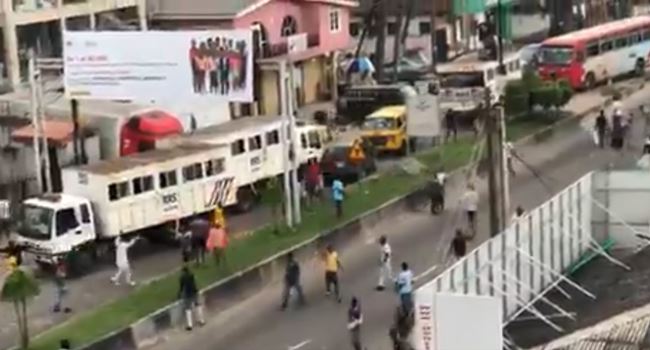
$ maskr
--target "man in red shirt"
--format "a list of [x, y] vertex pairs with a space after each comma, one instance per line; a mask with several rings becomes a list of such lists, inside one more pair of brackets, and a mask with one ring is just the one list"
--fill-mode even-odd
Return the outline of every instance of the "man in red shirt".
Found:
[[315, 158], [309, 161], [305, 179], [306, 181], [306, 188], [309, 198], [310, 202], [313, 202], [315, 198], [320, 197], [321, 181], [321, 171], [319, 162]]

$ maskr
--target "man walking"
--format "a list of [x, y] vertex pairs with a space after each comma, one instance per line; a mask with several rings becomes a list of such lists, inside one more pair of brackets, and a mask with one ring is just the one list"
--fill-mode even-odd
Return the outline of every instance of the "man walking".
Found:
[[360, 303], [356, 297], [352, 297], [350, 306], [348, 310], [348, 325], [347, 327], [350, 332], [351, 340], [352, 345], [354, 350], [362, 350], [361, 333], [361, 326], [363, 323], [363, 317]]
[[413, 274], [409, 267], [408, 263], [402, 261], [401, 267], [401, 271], [398, 275], [396, 285], [399, 295], [400, 299], [400, 303], [402, 307], [405, 311], [410, 311], [412, 308], [412, 296], [413, 278]]
[[[65, 281], [67, 274], [66, 270], [65, 263], [62, 258], [58, 258], [56, 261], [54, 278], [54, 282], [56, 290], [56, 299], [55, 303], [53, 307], [53, 312], [57, 313], [61, 311], [64, 297], [67, 292]], [[70, 313], [71, 309], [68, 307], [64, 307], [63, 310], [64, 313]]]
[[381, 236], [379, 240], [380, 248], [380, 263], [379, 280], [377, 285], [376, 290], [381, 291], [385, 290], [385, 281], [388, 280], [388, 281], [392, 280], [392, 271], [391, 262], [392, 252], [386, 236]]
[[456, 117], [453, 110], [449, 109], [445, 114], [445, 126], [446, 130], [445, 141], [446, 143], [452, 135], [453, 133], [453, 138], [456, 142], [458, 133]]
[[184, 266], [181, 273], [179, 286], [179, 296], [182, 301], [186, 319], [186, 330], [191, 331], [193, 328], [193, 313], [196, 313], [198, 321], [201, 326], [205, 324], [205, 321], [202, 308], [198, 300], [198, 289], [196, 285], [195, 277], [188, 267]]
[[128, 285], [133, 286], [136, 284], [132, 279], [132, 274], [129, 261], [128, 254], [128, 250], [140, 239], [138, 238], [132, 239], [131, 241], [127, 241], [125, 237], [117, 237], [115, 241], [116, 253], [116, 263], [117, 271], [115, 275], [110, 280], [116, 285], [120, 284], [119, 280], [123, 275]]
[[195, 261], [197, 265], [204, 263], [205, 259], [206, 247], [207, 239], [210, 228], [210, 225], [208, 221], [204, 219], [194, 219], [190, 224], [190, 228], [192, 232], [192, 249]]
[[334, 249], [332, 245], [328, 245], [326, 249], [325, 256], [325, 273], [326, 295], [329, 296], [331, 292], [333, 286], [336, 299], [340, 304], [341, 300], [340, 292], [338, 276], [338, 271], [342, 269], [342, 265], [338, 257], [338, 253]]
[[189, 262], [192, 258], [193, 249], [192, 246], [192, 232], [189, 230], [185, 230], [180, 236], [179, 240], [180, 242], [180, 246], [183, 264]]
[[466, 255], [467, 246], [465, 237], [464, 237], [461, 229], [457, 229], [454, 239], [452, 241], [450, 249], [453, 255], [454, 262], [459, 260]]
[[284, 287], [281, 306], [282, 310], [286, 309], [291, 292], [293, 291], [297, 292], [299, 304], [302, 306], [305, 302], [303, 291], [300, 282], [300, 267], [293, 257], [293, 253], [289, 252], [287, 256], [287, 264], [285, 270], [285, 274]]
[[607, 119], [605, 115], [605, 111], [601, 110], [595, 122], [595, 129], [597, 145], [601, 148], [604, 148], [605, 144], [605, 135], [607, 127]]
[[334, 202], [335, 206], [336, 214], [337, 219], [341, 219], [343, 215], [343, 210], [342, 206], [345, 195], [345, 189], [343, 183], [340, 179], [336, 178], [332, 183], [332, 198]]
[[463, 198], [464, 206], [468, 224], [471, 234], [472, 239], [476, 233], [476, 213], [478, 208], [479, 200], [479, 196], [473, 184], [468, 184], [467, 189], [465, 193]]

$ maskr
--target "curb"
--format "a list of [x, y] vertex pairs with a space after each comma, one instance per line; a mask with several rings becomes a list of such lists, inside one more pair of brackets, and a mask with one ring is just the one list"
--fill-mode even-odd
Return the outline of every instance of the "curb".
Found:
[[[339, 247], [344, 246], [355, 240], [367, 230], [371, 230], [383, 219], [407, 211], [414, 201], [422, 200], [417, 190], [393, 199], [376, 208], [361, 214], [294, 246], [284, 250], [228, 277], [211, 284], [200, 292], [207, 314], [215, 315], [257, 293], [263, 288], [281, 279], [284, 274], [284, 259], [290, 251], [301, 264], [310, 259], [328, 243]], [[182, 306], [180, 301], [176, 301], [125, 327], [112, 332], [94, 341], [78, 348], [85, 350], [109, 350], [113, 349], [134, 350], [150, 346], [159, 342], [164, 333], [183, 324]], [[514, 142], [518, 146], [537, 143], [540, 136], [598, 111], [604, 106], [611, 105], [613, 98], [609, 97], [600, 105], [592, 107], [580, 113], [553, 123]], [[467, 170], [468, 164], [449, 172], [449, 177], [455, 177]]]

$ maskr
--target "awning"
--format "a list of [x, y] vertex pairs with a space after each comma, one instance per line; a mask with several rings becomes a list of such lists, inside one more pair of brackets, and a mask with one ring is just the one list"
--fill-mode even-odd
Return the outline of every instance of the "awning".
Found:
[[[67, 121], [48, 120], [43, 122], [43, 133], [47, 140], [48, 144], [58, 147], [64, 147], [73, 139], [74, 127], [72, 123]], [[15, 130], [11, 134], [12, 139], [17, 142], [30, 144], [33, 143], [34, 131], [33, 125], [31, 124]]]

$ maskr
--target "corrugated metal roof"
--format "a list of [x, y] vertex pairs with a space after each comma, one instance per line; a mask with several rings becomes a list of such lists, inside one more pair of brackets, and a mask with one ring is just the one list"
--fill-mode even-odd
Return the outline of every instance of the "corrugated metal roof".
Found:
[[217, 18], [232, 17], [261, 0], [170, 0], [151, 0], [150, 9], [151, 14], [154, 18], [193, 17], [208, 18], [213, 17]]

